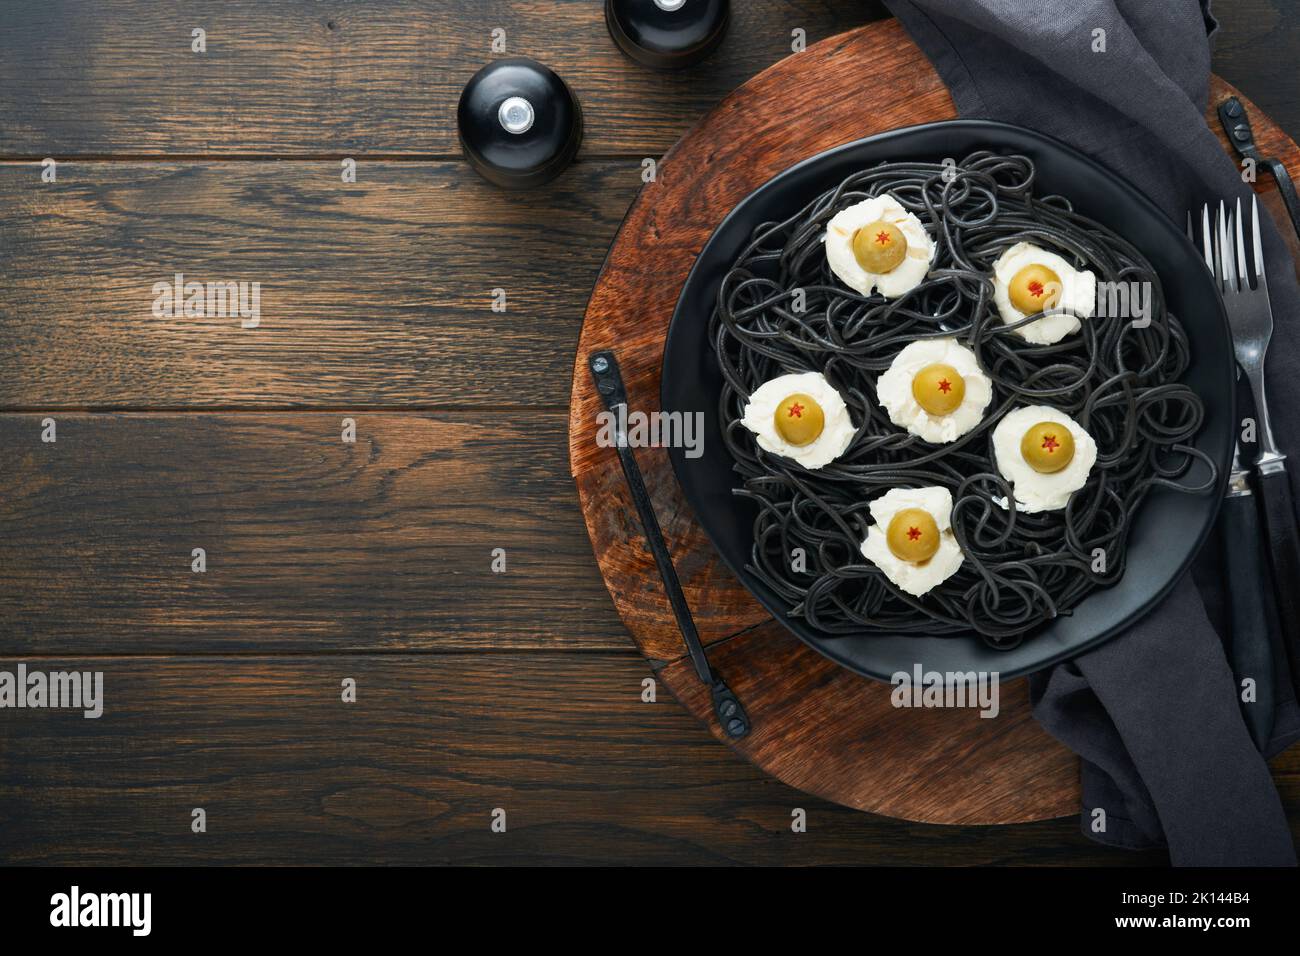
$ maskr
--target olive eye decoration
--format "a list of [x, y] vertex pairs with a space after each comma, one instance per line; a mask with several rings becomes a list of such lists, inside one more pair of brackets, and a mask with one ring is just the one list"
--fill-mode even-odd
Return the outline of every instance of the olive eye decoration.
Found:
[[1056, 422], [1044, 421], [1031, 426], [1025, 433], [1021, 442], [1021, 454], [1025, 461], [1038, 473], [1049, 474], [1057, 472], [1065, 468], [1074, 457], [1075, 448], [1073, 436], [1068, 428]]
[[1031, 264], [1019, 270], [1013, 277], [1008, 286], [1008, 295], [1014, 308], [1027, 316], [1043, 312], [1055, 307], [1060, 299], [1062, 288], [1060, 276], [1050, 268], [1039, 264]]
[[941, 363], [934, 363], [923, 368], [912, 378], [912, 393], [918, 405], [927, 413], [937, 416], [949, 415], [960, 407], [965, 397], [965, 379], [953, 366]]
[[852, 251], [859, 265], [868, 273], [879, 274], [889, 273], [899, 266], [905, 258], [908, 246], [906, 238], [896, 225], [878, 219], [857, 230], [852, 239]]
[[998, 473], [1011, 485], [1015, 509], [1029, 514], [1066, 508], [1074, 493], [1085, 487], [1098, 455], [1097, 444], [1086, 428], [1062, 410], [1048, 406], [1023, 406], [1008, 412], [993, 430], [992, 443]]
[[823, 408], [811, 397], [805, 394], [792, 394], [779, 403], [774, 414], [774, 424], [777, 432], [786, 442], [797, 447], [807, 445], [813, 442], [822, 434], [825, 424]]
[[934, 517], [928, 512], [919, 508], [909, 508], [898, 511], [890, 522], [886, 532], [886, 544], [895, 557], [908, 563], [919, 564], [931, 559], [938, 550], [940, 543], [940, 533]]
[[862, 200], [839, 210], [829, 220], [821, 237], [826, 264], [838, 281], [862, 296], [878, 296], [890, 301], [905, 296], [925, 281], [934, 263], [938, 246], [918, 214], [902, 205], [894, 195], [883, 193]]

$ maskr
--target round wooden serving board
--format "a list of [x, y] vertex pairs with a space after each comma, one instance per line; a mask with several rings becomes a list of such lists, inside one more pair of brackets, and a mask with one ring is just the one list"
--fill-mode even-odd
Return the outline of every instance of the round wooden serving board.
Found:
[[[585, 359], [599, 348], [615, 350], [628, 387], [630, 409], [657, 411], [664, 337], [687, 272], [712, 231], [736, 203], [775, 174], [825, 149], [894, 128], [956, 117], [945, 85], [897, 22], [890, 19], [829, 38], [781, 61], [732, 93], [681, 139], [659, 164], [656, 181], [642, 188], [618, 233], [589, 301], [576, 358], [570, 418], [570, 460], [594, 551], [613, 601], [637, 644], [664, 683], [688, 710], [753, 763], [793, 787], [847, 806], [910, 820], [952, 824], [1001, 824], [1059, 817], [1079, 811], [1078, 764], [1072, 753], [1044, 732], [1031, 715], [1026, 679], [1003, 684], [998, 717], [983, 720], [975, 709], [897, 709], [890, 704], [891, 687], [849, 673], [808, 648], [770, 617], [721, 563], [682, 496], [663, 449], [636, 450], [681, 582], [710, 657], [746, 707], [753, 723], [752, 733], [732, 743], [714, 721], [709, 693], [695, 677], [636, 515], [614, 450], [596, 445], [598, 402]], [[1259, 145], [1300, 174], [1300, 150], [1257, 109], [1247, 103]], [[886, 96], [860, 83], [860, 63], [893, 78]], [[1281, 208], [1270, 178], [1259, 186], [1270, 207]], [[1212, 104], [1235, 92], [1215, 77]], [[1220, 128], [1211, 105], [1210, 126]]]

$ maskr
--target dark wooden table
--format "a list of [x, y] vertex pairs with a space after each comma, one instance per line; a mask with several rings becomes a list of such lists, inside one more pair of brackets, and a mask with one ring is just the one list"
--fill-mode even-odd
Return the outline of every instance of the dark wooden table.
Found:
[[[676, 76], [648, 72], [624, 60], [606, 35], [599, 2], [287, 2], [15, 0], [0, 7], [0, 586], [0, 669], [103, 670], [106, 712], [98, 721], [60, 710], [0, 711], [0, 861], [8, 863], [1162, 863], [1162, 854], [1112, 854], [1079, 836], [1075, 819], [1001, 828], [929, 827], [848, 811], [771, 781], [712, 740], [667, 694], [642, 702], [647, 669], [616, 617], [592, 558], [565, 460], [566, 399], [582, 309], [609, 242], [640, 183], [641, 159], [657, 156], [727, 91], [788, 52], [793, 28], [816, 40], [884, 13], [878, 3], [744, 0], [721, 52], [705, 66]], [[498, 27], [510, 52], [538, 57], [568, 78], [585, 107], [588, 133], [580, 160], [552, 187], [522, 196], [485, 186], [458, 156], [453, 115], [461, 85], [489, 58]], [[1239, 0], [1223, 5], [1216, 70], [1300, 137], [1300, 5], [1294, 0]], [[179, 271], [194, 279], [261, 282], [261, 326], [243, 330], [237, 318], [155, 318], [153, 285]], [[1284, 756], [1278, 784], [1300, 830], [1300, 760]], [[795, 807], [808, 811], [807, 833], [790, 832]], [[57, 181], [41, 182], [44, 158], [56, 159]], [[356, 183], [340, 179], [344, 159], [357, 160]], [[506, 289], [507, 312], [492, 311], [493, 289]], [[57, 442], [42, 442], [45, 418], [56, 420]], [[192, 832], [192, 810], [202, 807], [207, 832]], [[206, 52], [192, 52], [192, 30], [205, 30]], [[490, 828], [496, 808], [506, 810], [506, 833]], [[346, 678], [356, 680], [356, 703], [341, 700]], [[206, 571], [192, 571], [193, 549], [205, 549]], [[356, 443], [342, 441], [346, 418], [355, 420]]]

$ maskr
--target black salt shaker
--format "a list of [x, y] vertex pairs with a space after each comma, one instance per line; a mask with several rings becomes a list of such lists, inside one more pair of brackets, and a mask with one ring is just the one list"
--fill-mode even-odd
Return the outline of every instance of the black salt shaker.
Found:
[[647, 66], [665, 69], [685, 67], [703, 60], [716, 48], [723, 38], [729, 20], [730, 0], [606, 0], [605, 13], [608, 29], [618, 46], [632, 59]]
[[581, 107], [569, 88], [555, 72], [530, 58], [514, 57], [492, 61], [477, 72], [465, 86], [458, 104], [458, 127], [461, 146], [471, 166], [486, 179], [502, 187], [523, 189], [538, 186], [557, 177], [575, 157], [583, 135]]

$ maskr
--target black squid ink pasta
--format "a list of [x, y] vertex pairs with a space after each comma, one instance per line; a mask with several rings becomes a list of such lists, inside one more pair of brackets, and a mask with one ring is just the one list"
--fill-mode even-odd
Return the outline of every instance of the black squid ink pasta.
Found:
[[[1013, 648], [1041, 623], [1068, 611], [1093, 589], [1115, 582], [1124, 573], [1127, 535], [1144, 498], [1156, 485], [1202, 493], [1215, 485], [1214, 463], [1188, 443], [1203, 421], [1203, 402], [1179, 380], [1190, 361], [1184, 330], [1167, 310], [1157, 274], [1136, 248], [1107, 228], [1074, 212], [1066, 199], [1033, 195], [1035, 169], [1029, 158], [977, 152], [956, 163], [889, 162], [855, 173], [784, 221], [761, 224], [721, 283], [709, 335], [725, 380], [719, 408], [724, 439], [741, 481], [735, 491], [758, 507], [749, 569], [787, 603], [791, 613], [827, 635], [879, 632], [943, 635], [977, 632], [994, 648]], [[1015, 334], [993, 307], [993, 263], [1004, 250], [1022, 240], [1051, 249], [1106, 283], [1150, 283], [1150, 324], [1139, 328], [1130, 318], [1093, 315], [1078, 332], [1052, 345], [1033, 345]], [[994, 392], [980, 425], [949, 444], [932, 444], [893, 424], [876, 398], [875, 381], [904, 346], [918, 339], [952, 336], [976, 354]], [[1074, 417], [1096, 440], [1099, 455], [1086, 483], [1063, 509], [1030, 514], [1001, 508], [991, 498], [1012, 498], [1011, 487], [997, 472], [990, 435], [1004, 414], [1025, 404], [1050, 405]], [[921, 220], [937, 247], [929, 276], [910, 293], [890, 301], [853, 292], [828, 267], [822, 241], [828, 222], [840, 209], [887, 192]], [[959, 571], [919, 599], [899, 590], [858, 550], [872, 522], [868, 504], [893, 487], [943, 486], [953, 494], [952, 529], [965, 557]], [[740, 421], [750, 393], [776, 375], [820, 371], [844, 398], [856, 429], [851, 445], [835, 461], [815, 471], [761, 449]], [[1192, 488], [1179, 482], [1197, 458], [1209, 466], [1210, 478]]]

